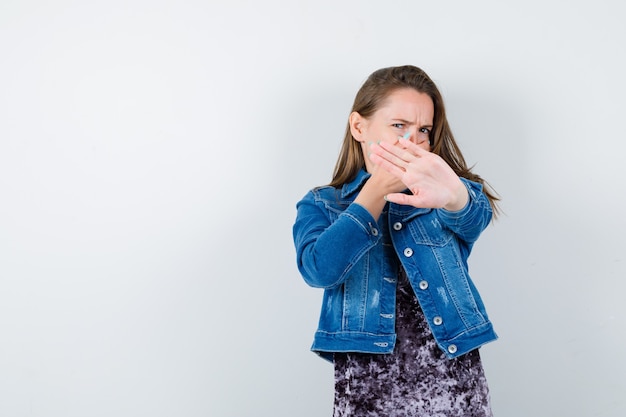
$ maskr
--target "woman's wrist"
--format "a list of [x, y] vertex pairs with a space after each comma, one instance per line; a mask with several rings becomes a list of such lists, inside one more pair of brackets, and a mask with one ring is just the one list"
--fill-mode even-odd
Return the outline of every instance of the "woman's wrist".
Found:
[[386, 203], [384, 198], [387, 193], [376, 184], [374, 179], [372, 182], [373, 177], [370, 177], [363, 187], [354, 201], [356, 203], [366, 208], [375, 219], [378, 219]]
[[467, 189], [464, 183], [459, 180], [459, 184], [456, 188], [454, 194], [453, 192], [453, 197], [449, 203], [444, 206], [445, 210], [453, 212], [462, 210], [467, 204], [469, 200], [469, 194]]

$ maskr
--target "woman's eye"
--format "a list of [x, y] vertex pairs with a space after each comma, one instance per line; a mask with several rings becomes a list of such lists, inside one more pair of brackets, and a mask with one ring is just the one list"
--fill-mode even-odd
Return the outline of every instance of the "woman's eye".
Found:
[[395, 123], [391, 125], [396, 128], [403, 129], [405, 125], [402, 123]]
[[431, 131], [429, 128], [427, 128], [423, 127], [425, 128], [420, 128], [420, 133], [422, 133], [430, 135]]

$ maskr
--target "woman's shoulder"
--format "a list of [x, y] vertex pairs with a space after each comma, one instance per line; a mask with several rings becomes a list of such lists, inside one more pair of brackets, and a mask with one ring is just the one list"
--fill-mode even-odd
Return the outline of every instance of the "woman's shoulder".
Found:
[[335, 187], [328, 185], [322, 185], [320, 186], [315, 187], [309, 191], [311, 192], [309, 193], [318, 194], [316, 195], [329, 194], [335, 194], [337, 193], [339, 189]]
[[322, 185], [318, 186], [314, 186], [314, 187], [307, 190], [304, 195], [303, 198], [320, 194], [323, 194], [332, 192], [332, 190], [336, 190], [337, 189], [333, 187], [328, 185]]
[[336, 200], [340, 190], [332, 186], [326, 185], [320, 185], [322, 186], [317, 186], [311, 189], [306, 193], [302, 199], [303, 201], [306, 200], [316, 201], [333, 199], [331, 200]]

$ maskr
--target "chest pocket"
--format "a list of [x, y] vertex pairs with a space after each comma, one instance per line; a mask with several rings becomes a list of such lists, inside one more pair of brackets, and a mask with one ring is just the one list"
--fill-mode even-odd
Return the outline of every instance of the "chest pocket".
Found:
[[452, 240], [453, 234], [450, 230], [441, 223], [434, 213], [432, 213], [421, 217], [414, 219], [408, 223], [409, 232], [416, 243], [429, 246], [440, 247], [444, 246]]

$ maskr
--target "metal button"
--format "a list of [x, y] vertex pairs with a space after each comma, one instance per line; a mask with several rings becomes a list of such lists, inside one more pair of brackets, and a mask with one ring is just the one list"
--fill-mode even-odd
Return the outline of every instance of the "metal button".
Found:
[[448, 352], [452, 354], [456, 353], [457, 352], [457, 348], [456, 345], [453, 344], [448, 347]]
[[371, 230], [372, 235], [374, 236], [378, 236], [378, 229], [372, 227]]
[[401, 230], [403, 226], [401, 222], [397, 222], [393, 224], [393, 229], [397, 231]]
[[442, 324], [443, 322], [442, 318], [439, 316], [437, 316], [433, 318], [433, 323], [438, 326]]
[[427, 281], [425, 280], [421, 280], [419, 284], [419, 288], [422, 290], [426, 290], [427, 289], [429, 285]]
[[405, 248], [403, 253], [404, 253], [405, 258], [406, 257], [411, 257], [413, 253], [413, 250], [410, 248]]

